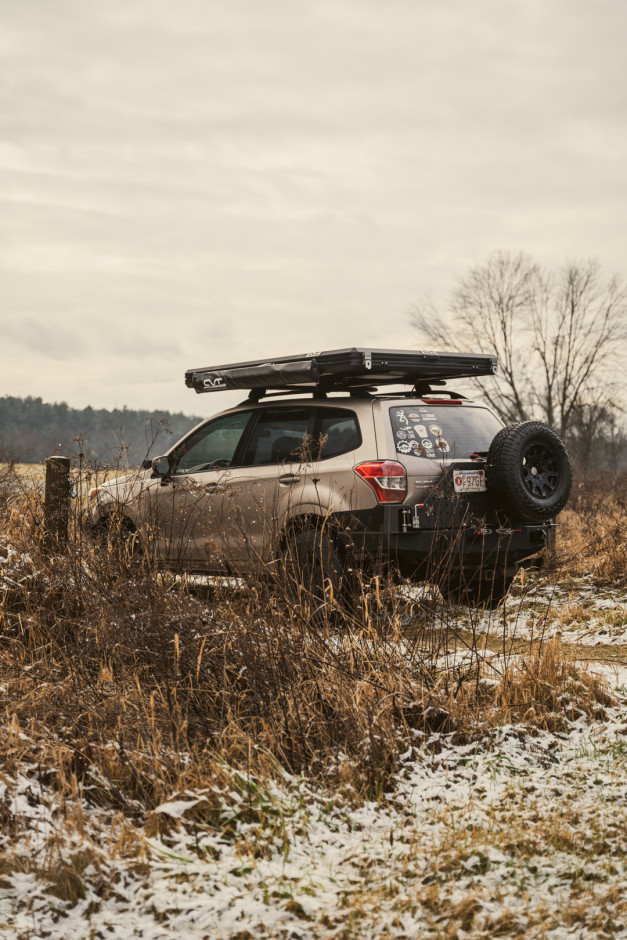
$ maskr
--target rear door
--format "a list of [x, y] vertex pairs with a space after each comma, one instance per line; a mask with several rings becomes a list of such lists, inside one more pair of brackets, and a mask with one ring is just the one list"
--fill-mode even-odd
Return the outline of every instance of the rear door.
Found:
[[362, 441], [357, 415], [352, 409], [309, 403], [269, 406], [259, 409], [249, 432], [241, 457], [241, 466], [230, 471], [227, 490], [223, 495], [225, 511], [230, 515], [230, 528], [239, 533], [237, 542], [233, 543], [232, 563], [243, 570], [260, 563], [270, 564], [288, 519], [310, 513], [323, 517], [330, 511], [349, 509], [356, 479], [354, 474], [355, 454]]
[[299, 499], [310, 477], [313, 458], [312, 450], [315, 409], [309, 404], [267, 406], [257, 410], [242, 451], [240, 465], [229, 473], [227, 485], [220, 494], [223, 516], [232, 532], [230, 564], [234, 568], [244, 572], [269, 561], [291, 503]]

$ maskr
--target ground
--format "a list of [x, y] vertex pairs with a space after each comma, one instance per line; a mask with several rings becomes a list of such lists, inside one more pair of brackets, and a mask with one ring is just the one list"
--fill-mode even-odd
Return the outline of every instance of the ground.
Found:
[[[477, 725], [474, 731], [414, 729], [383, 792], [351, 800], [350, 787], [337, 792], [280, 770], [263, 778], [225, 766], [219, 780], [206, 780], [206, 786], [172, 793], [148, 814], [113, 812], [77, 782], [73, 794], [51, 786], [51, 768], [16, 761], [14, 773], [0, 773], [3, 852], [0, 863], [0, 936], [20, 938], [213, 938], [543, 937], [627, 937], [627, 592], [581, 577], [562, 580], [558, 586], [546, 578], [519, 585], [501, 608], [489, 612], [432, 603], [433, 667], [464, 674], [474, 668], [476, 681], [488, 690], [507, 671], [524, 673], [532, 656], [546, 658], [543, 676], [550, 678], [551, 661], [571, 670], [553, 721], [532, 722], [526, 700], [525, 721], [517, 721], [515, 702], [506, 721]], [[424, 626], [417, 594], [404, 620], [400, 653], [408, 656]], [[7, 709], [2, 722], [15, 750], [29, 752], [29, 743]], [[203, 814], [203, 805], [218, 801], [220, 818]]]

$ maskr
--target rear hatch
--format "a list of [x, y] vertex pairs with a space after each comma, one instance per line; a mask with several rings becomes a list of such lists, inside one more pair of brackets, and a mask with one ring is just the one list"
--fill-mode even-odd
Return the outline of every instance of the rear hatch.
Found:
[[494, 522], [485, 481], [485, 458], [491, 442], [503, 425], [488, 408], [457, 399], [436, 401], [425, 399], [408, 402], [404, 400], [389, 407], [389, 440], [396, 454], [396, 459], [406, 467], [408, 482], [407, 497], [403, 505], [403, 526], [420, 529], [455, 528], [464, 525], [477, 525]]

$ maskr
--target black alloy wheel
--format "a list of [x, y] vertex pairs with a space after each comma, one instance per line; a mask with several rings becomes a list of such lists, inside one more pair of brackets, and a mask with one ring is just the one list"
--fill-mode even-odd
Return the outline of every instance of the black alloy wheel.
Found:
[[559, 468], [554, 450], [541, 443], [534, 443], [529, 446], [522, 458], [522, 477], [525, 486], [532, 496], [539, 499], [550, 499], [557, 490], [559, 479]]

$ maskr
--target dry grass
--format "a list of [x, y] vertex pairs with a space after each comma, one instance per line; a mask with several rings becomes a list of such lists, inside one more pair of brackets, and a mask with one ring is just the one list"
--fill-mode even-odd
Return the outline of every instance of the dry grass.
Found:
[[613, 477], [600, 475], [595, 477], [576, 480], [568, 508], [561, 514], [559, 536], [551, 574], [566, 580], [571, 576], [591, 576], [600, 583], [624, 585], [627, 581], [627, 471]]
[[[462, 674], [439, 669], [436, 656], [448, 643], [447, 629], [435, 624], [437, 604], [428, 598], [409, 607], [391, 588], [377, 580], [354, 611], [320, 619], [259, 581], [242, 591], [192, 592], [184, 582], [158, 577], [146, 562], [138, 566], [111, 538], [103, 547], [75, 519], [67, 554], [46, 553], [41, 530], [42, 496], [38, 490], [16, 489], [9, 470], [0, 483], [13, 492], [2, 508], [3, 535], [0, 544], [0, 721], [0, 766], [11, 775], [24, 763], [39, 765], [47, 783], [72, 796], [83, 793], [91, 802], [139, 819], [174, 793], [214, 783], [216, 795], [232, 786], [232, 767], [246, 779], [280, 777], [284, 770], [305, 774], [344, 794], [376, 796], [397, 766], [397, 757], [416, 731], [455, 731], [467, 739], [491, 724], [519, 721], [552, 728], [580, 710], [593, 715], [607, 700], [601, 685], [564, 657], [558, 644], [547, 645], [499, 671], [487, 673], [477, 644], [474, 666]], [[209, 821], [223, 800], [209, 796], [198, 811]], [[249, 790], [242, 811], [253, 817], [259, 811]], [[57, 890], [69, 891], [70, 875]], [[405, 624], [411, 614], [411, 641]]]

